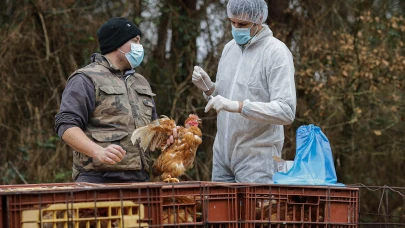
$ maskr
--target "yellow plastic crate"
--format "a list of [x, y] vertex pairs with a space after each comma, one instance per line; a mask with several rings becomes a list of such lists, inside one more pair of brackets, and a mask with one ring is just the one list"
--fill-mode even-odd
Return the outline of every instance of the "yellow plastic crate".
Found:
[[131, 201], [106, 201], [102, 202], [69, 203], [65, 204], [54, 204], [40, 210], [26, 210], [22, 212], [21, 228], [66, 228], [70, 227], [79, 228], [87, 228], [94, 227], [101, 228], [124, 227], [148, 227], [149, 224], [140, 222], [144, 217], [144, 208], [143, 204], [136, 204]]

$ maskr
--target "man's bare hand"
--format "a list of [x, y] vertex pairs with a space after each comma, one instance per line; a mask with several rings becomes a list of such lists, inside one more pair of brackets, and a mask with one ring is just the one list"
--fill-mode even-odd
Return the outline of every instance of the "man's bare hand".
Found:
[[126, 152], [121, 146], [114, 144], [112, 144], [105, 148], [103, 148], [101, 149], [96, 152], [96, 154], [95, 158], [102, 162], [102, 163], [111, 164], [115, 164], [121, 161], [126, 153]]
[[173, 128], [173, 130], [172, 134], [167, 141], [166, 148], [170, 146], [170, 145], [174, 143], [174, 140], [178, 138], [178, 128], [180, 128], [180, 126], [175, 127], [177, 128]]

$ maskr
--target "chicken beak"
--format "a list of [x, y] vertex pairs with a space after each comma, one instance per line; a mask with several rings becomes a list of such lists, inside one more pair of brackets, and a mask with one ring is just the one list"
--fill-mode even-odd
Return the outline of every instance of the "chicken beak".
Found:
[[197, 121], [200, 125], [202, 122], [202, 120], [201, 119], [197, 119]]

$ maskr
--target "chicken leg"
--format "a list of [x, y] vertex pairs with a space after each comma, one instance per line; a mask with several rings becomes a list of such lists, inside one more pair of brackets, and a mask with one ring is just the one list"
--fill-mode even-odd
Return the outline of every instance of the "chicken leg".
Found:
[[169, 182], [167, 183], [174, 182], [178, 182], [180, 181], [176, 178], [173, 178], [169, 175], [167, 175], [165, 179], [164, 178], [163, 182]]

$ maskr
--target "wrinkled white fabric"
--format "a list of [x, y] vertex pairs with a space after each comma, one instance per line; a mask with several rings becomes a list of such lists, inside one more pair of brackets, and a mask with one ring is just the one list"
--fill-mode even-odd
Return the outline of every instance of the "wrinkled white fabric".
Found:
[[261, 24], [266, 21], [268, 14], [268, 7], [265, 1], [263, 0], [230, 0], [227, 4], [227, 12], [228, 18], [234, 18], [239, 20], [248, 21], [257, 24]]
[[223, 51], [219, 64], [215, 83], [216, 89], [213, 95], [219, 95], [234, 101], [243, 101], [242, 113], [219, 112], [217, 118], [217, 133], [213, 148], [213, 161], [212, 180], [219, 182], [243, 182], [272, 183], [272, 176], [275, 170], [275, 166], [272, 156], [281, 156], [284, 139], [284, 130], [283, 125], [291, 124], [295, 118], [296, 104], [296, 94], [294, 78], [294, 66], [291, 52], [282, 42], [272, 36], [272, 32], [267, 25], [263, 25], [263, 30], [248, 43], [243, 49], [233, 40], [228, 42]]

